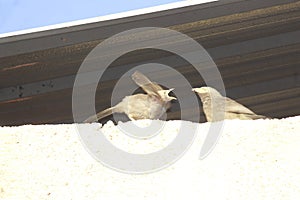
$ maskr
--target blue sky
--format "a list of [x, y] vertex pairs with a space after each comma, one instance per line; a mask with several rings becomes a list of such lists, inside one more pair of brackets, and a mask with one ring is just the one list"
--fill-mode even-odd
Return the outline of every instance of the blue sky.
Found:
[[36, 0], [0, 0], [0, 34], [15, 31], [44, 26], [77, 20], [100, 16], [148, 7], [170, 3], [179, 1], [181, 0], [153, 0], [149, 1], [145, 0], [112, 0], [110, 1], [104, 0]]

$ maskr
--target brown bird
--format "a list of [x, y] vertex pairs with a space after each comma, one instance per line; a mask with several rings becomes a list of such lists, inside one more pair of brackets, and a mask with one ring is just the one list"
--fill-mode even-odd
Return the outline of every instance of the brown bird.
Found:
[[110, 115], [114, 113], [124, 113], [128, 116], [130, 120], [147, 119], [158, 119], [169, 109], [171, 105], [170, 100], [176, 100], [176, 98], [168, 95], [173, 89], [164, 90], [163, 88], [156, 83], [152, 82], [144, 75], [137, 71], [132, 75], [132, 79], [148, 94], [137, 94], [124, 97], [122, 101], [116, 105], [112, 107], [98, 113], [90, 117], [83, 122], [90, 123], [98, 120]]
[[225, 119], [232, 119], [251, 120], [267, 118], [265, 116], [256, 114], [252, 111], [241, 104], [235, 101], [230, 98], [222, 96], [216, 89], [209, 87], [203, 87], [199, 88], [194, 88], [193, 91], [197, 93], [199, 96], [203, 104], [203, 110], [205, 115], [208, 122], [224, 120]]

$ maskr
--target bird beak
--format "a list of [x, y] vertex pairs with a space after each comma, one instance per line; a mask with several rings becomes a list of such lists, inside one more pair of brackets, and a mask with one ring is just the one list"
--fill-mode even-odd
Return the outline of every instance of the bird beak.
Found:
[[176, 88], [172, 88], [168, 90], [167, 89], [168, 93], [169, 93], [175, 89]]
[[198, 94], [198, 90], [201, 88], [192, 88], [193, 93], [194, 92], [197, 92]]
[[[172, 100], [177, 100], [177, 98], [172, 96], [168, 96], [168, 98], [170, 98]], [[168, 94], [176, 88], [172, 88], [168, 90], [166, 91], [168, 91], [167, 94]]]
[[206, 93], [207, 92], [205, 88], [194, 88], [191, 90], [197, 93]]

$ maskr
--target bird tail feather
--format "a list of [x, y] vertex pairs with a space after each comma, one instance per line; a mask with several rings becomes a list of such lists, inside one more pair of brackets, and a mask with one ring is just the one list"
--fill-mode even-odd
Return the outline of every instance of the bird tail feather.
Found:
[[263, 115], [257, 115], [257, 118], [255, 119], [269, 119], [269, 118]]
[[95, 122], [110, 115], [114, 112], [114, 107], [112, 107], [107, 109], [106, 109], [100, 112], [95, 115], [91, 116], [85, 120], [84, 119], [84, 123], [90, 123]]
[[254, 120], [259, 119], [268, 119], [268, 117], [261, 115], [254, 114], [252, 115], [248, 115], [250, 118]]

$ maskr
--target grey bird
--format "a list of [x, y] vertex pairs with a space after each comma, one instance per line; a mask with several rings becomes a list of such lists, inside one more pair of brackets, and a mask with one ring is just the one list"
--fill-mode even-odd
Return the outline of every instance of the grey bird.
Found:
[[251, 110], [239, 103], [230, 98], [222, 96], [217, 90], [211, 87], [202, 87], [200, 88], [194, 88], [193, 91], [197, 93], [199, 96], [203, 104], [203, 110], [205, 115], [208, 122], [224, 120], [225, 119], [234, 119], [249, 120], [262, 119], [266, 118], [265, 116], [256, 114]]
[[171, 101], [177, 99], [174, 97], [168, 95], [173, 89], [164, 90], [163, 88], [156, 83], [152, 82], [144, 75], [137, 71], [132, 75], [132, 78], [138, 86], [142, 87], [142, 89], [148, 94], [137, 94], [124, 97], [122, 101], [116, 105], [110, 108], [104, 110], [90, 117], [83, 122], [88, 123], [97, 121], [114, 113], [125, 113], [130, 120], [147, 119], [159, 119], [171, 106]]

